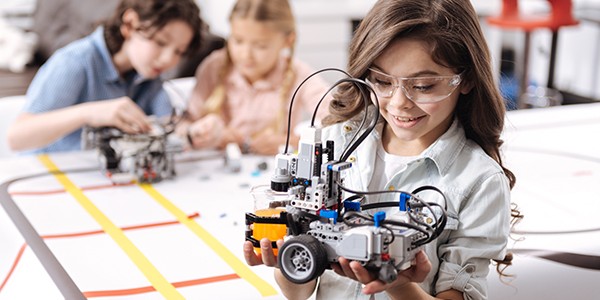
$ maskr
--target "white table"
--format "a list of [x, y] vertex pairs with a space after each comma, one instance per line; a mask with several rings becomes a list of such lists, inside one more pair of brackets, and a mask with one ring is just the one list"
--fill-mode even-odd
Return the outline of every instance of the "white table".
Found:
[[[38, 157], [22, 157], [0, 162], [0, 177], [2, 181], [31, 174], [48, 173], [43, 176], [18, 180], [8, 186], [14, 201], [49, 249], [24, 247], [24, 239], [1, 210], [0, 285], [12, 271], [0, 293], [0, 299], [57, 299], [81, 297], [115, 299], [198, 299], [202, 298], [237, 299], [282, 299], [270, 269], [265, 267], [249, 267], [244, 263], [242, 249], [245, 225], [244, 213], [253, 209], [249, 191], [252, 185], [268, 183], [269, 174], [258, 172], [257, 165], [266, 158], [246, 157], [241, 173], [229, 173], [225, 167], [223, 158], [207, 158], [203, 160], [183, 162], [191, 157], [179, 157], [177, 178], [150, 185], [135, 184], [115, 186], [97, 170], [97, 155], [93, 152], [83, 152]], [[48, 174], [50, 163], [62, 170], [92, 168], [88, 171]], [[54, 255], [58, 264], [49, 264]], [[43, 270], [50, 265], [49, 273]]]
[[[269, 268], [263, 267], [248, 267], [244, 264], [241, 247], [244, 236], [244, 212], [251, 210], [250, 186], [269, 183], [270, 172], [255, 172], [259, 163], [265, 161], [272, 167], [273, 158], [245, 157], [241, 173], [228, 173], [221, 158], [187, 161], [182, 157], [177, 165], [178, 177], [150, 186], [109, 186], [110, 182], [98, 171], [68, 172], [62, 177], [50, 175], [16, 181], [9, 188], [15, 202], [53, 254], [66, 276], [47, 271], [29, 246], [23, 248], [24, 238], [0, 208], [0, 285], [19, 257], [10, 277], [0, 292], [0, 299], [61, 299], [70, 279], [79, 292], [90, 298], [119, 299], [162, 299], [173, 295], [193, 299], [282, 299]], [[515, 255], [514, 265], [505, 271], [516, 276], [508, 285], [501, 283], [493, 270], [489, 274], [490, 299], [570, 299], [591, 299], [600, 293], [600, 222], [597, 217], [600, 210], [600, 103], [509, 112], [505, 135], [505, 161], [518, 178], [512, 194], [525, 218], [516, 228], [510, 246]], [[0, 161], [0, 183], [19, 177], [49, 172], [38, 157], [18, 157]], [[52, 154], [48, 159], [62, 170], [97, 167], [95, 153]], [[180, 216], [200, 214], [190, 220]], [[55, 280], [68, 282], [57, 287]], [[101, 229], [117, 231], [108, 235]], [[143, 228], [135, 228], [142, 225], [156, 225]]]
[[515, 255], [514, 265], [505, 271], [517, 277], [507, 279], [508, 285], [501, 282], [493, 269], [488, 277], [491, 300], [542, 299], [595, 299], [600, 292], [600, 222], [598, 216], [600, 212], [600, 103], [514, 111], [508, 114], [506, 129], [503, 137], [506, 143], [505, 161], [517, 177], [517, 183], [512, 192], [512, 198], [525, 216], [521, 223], [517, 225], [510, 244]]

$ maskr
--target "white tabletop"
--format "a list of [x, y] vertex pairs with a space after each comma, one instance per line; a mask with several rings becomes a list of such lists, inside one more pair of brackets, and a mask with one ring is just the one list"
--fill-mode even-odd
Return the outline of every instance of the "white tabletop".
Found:
[[501, 282], [493, 269], [488, 277], [490, 292], [489, 299], [506, 300], [515, 299], [569, 299], [574, 297], [580, 299], [593, 299], [600, 293], [600, 232], [600, 223], [598, 216], [600, 208], [600, 103], [513, 111], [508, 114], [506, 128], [503, 137], [505, 141], [505, 162], [518, 179], [511, 198], [525, 216], [515, 228], [510, 245], [515, 255], [514, 265], [505, 270], [516, 277], [507, 279], [508, 285]]
[[[269, 174], [258, 171], [258, 164], [271, 158], [245, 157], [241, 173], [229, 173], [223, 158], [208, 156], [202, 160], [195, 160], [188, 154], [178, 158], [176, 178], [151, 185], [132, 184], [116, 187], [97, 170], [97, 155], [93, 152], [82, 152], [38, 157], [21, 157], [0, 163], [0, 176], [5, 180], [27, 175], [48, 172], [47, 164], [52, 163], [63, 171], [86, 168], [91, 170], [21, 179], [9, 185], [9, 191], [14, 201], [44, 241], [81, 292], [88, 298], [103, 296], [112, 299], [149, 299], [178, 298], [195, 299], [216, 296], [222, 299], [282, 299], [273, 280], [272, 270], [265, 267], [248, 267], [243, 261], [242, 247], [245, 225], [244, 213], [252, 210], [252, 201], [249, 192], [251, 186], [268, 183]], [[24, 240], [5, 215], [0, 215], [2, 242], [0, 246], [0, 281], [7, 280], [0, 293], [0, 299], [63, 299], [62, 295], [29, 247], [19, 256]], [[10, 269], [14, 270], [6, 280]]]

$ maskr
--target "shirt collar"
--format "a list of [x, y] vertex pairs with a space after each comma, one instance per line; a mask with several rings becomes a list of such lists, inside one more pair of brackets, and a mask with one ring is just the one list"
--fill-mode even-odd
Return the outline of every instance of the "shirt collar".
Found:
[[423, 152], [421, 156], [432, 160], [438, 169], [440, 174], [444, 175], [457, 158], [461, 150], [465, 145], [467, 141], [462, 126], [459, 121], [455, 118], [448, 130]]
[[102, 73], [107, 82], [114, 82], [119, 81], [120, 77], [118, 72], [112, 60], [112, 57], [107, 47], [104, 37], [104, 28], [100, 25], [91, 35], [92, 42], [97, 49], [104, 63], [99, 66], [97, 66], [101, 75]]

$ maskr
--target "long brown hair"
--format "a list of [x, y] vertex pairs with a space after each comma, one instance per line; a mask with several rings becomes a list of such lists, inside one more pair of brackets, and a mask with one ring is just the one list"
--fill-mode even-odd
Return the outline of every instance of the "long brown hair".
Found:
[[185, 54], [195, 53], [201, 44], [202, 36], [202, 31], [206, 26], [200, 18], [200, 9], [193, 0], [122, 0], [111, 17], [103, 23], [104, 29], [104, 35], [109, 51], [113, 55], [119, 51], [124, 43], [124, 38], [120, 31], [123, 24], [123, 16], [126, 11], [131, 9], [137, 13], [143, 27], [139, 30], [149, 31], [151, 35], [159, 30], [172, 21], [182, 21], [189, 25], [193, 31], [193, 36], [191, 41], [186, 50]]
[[[286, 36], [296, 33], [295, 19], [290, 5], [288, 0], [237, 0], [230, 14], [229, 19], [230, 23], [233, 19], [250, 19], [260, 22], [264, 22], [276, 30], [283, 32]], [[225, 105], [226, 91], [224, 88], [225, 79], [232, 68], [232, 62], [228, 50], [226, 59], [219, 72], [219, 79], [217, 84], [206, 101], [202, 110], [204, 114], [213, 113], [224, 113], [223, 109]], [[285, 123], [286, 109], [286, 105], [289, 99], [289, 94], [295, 78], [292, 61], [294, 52], [293, 45], [287, 58], [287, 66], [282, 84], [280, 90], [280, 99], [283, 109], [278, 113], [275, 125], [276, 132], [281, 132]]]
[[[473, 87], [468, 94], [461, 94], [454, 113], [464, 128], [466, 136], [482, 147], [484, 151], [500, 165], [509, 181], [512, 190], [517, 178], [503, 163], [500, 148], [503, 143], [500, 136], [504, 126], [505, 102], [493, 78], [490, 54], [475, 11], [469, 0], [379, 0], [358, 27], [350, 44], [348, 72], [352, 77], [365, 78], [374, 60], [396, 39], [409, 37], [422, 40], [430, 46], [431, 56], [436, 63], [452, 69], [458, 73], [463, 72], [463, 83]], [[347, 120], [362, 112], [364, 108], [357, 90], [350, 84], [341, 85], [330, 105], [330, 115], [324, 120], [324, 124], [331, 124]], [[514, 205], [511, 212], [513, 220], [522, 217]], [[510, 252], [506, 258], [498, 263], [508, 265], [512, 259]]]

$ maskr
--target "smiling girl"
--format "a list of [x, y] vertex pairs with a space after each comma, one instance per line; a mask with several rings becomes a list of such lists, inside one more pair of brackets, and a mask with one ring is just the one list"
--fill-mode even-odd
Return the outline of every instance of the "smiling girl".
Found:
[[[345, 174], [344, 186], [361, 191], [414, 190], [423, 186], [436, 186], [446, 197], [448, 221], [442, 234], [418, 253], [411, 267], [399, 273], [395, 281], [386, 284], [357, 261], [350, 261], [342, 257], [316, 280], [300, 285], [287, 280], [277, 268], [274, 276], [287, 299], [306, 299], [316, 290], [316, 299], [487, 299], [487, 276], [492, 259], [501, 264], [510, 263], [511, 257], [506, 249], [511, 219], [510, 190], [515, 183], [515, 175], [503, 165], [500, 149], [505, 110], [504, 102], [493, 79], [489, 52], [474, 9], [469, 0], [379, 0], [358, 27], [351, 43], [348, 72], [354, 77], [363, 79], [372, 87], [371, 102], [378, 101], [381, 118], [374, 130], [349, 157], [353, 166]], [[322, 134], [322, 141], [333, 140], [336, 146], [333, 153], [341, 153], [361, 128], [361, 120], [365, 115], [361, 95], [351, 84], [341, 86], [330, 107], [331, 116], [326, 119]], [[244, 244], [245, 259], [251, 265], [263, 264], [278, 267], [268, 239], [262, 239], [260, 256], [256, 255], [250, 242]], [[388, 192], [377, 197], [367, 197], [367, 203], [399, 200]], [[283, 240], [276, 242], [280, 248]]]

